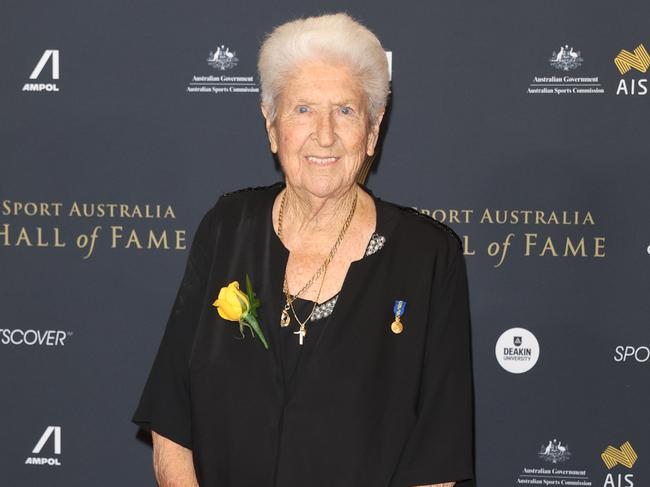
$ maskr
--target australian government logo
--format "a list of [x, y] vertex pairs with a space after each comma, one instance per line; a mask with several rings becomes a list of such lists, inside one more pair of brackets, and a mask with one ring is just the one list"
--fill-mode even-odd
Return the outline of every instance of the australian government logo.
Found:
[[259, 93], [259, 86], [253, 75], [248, 72], [242, 72], [238, 69], [240, 60], [235, 50], [223, 44], [219, 44], [215, 49], [209, 51], [205, 61], [207, 67], [206, 72], [193, 75], [192, 79], [186, 88], [187, 93], [233, 94], [234, 93]]
[[574, 51], [574, 48], [567, 45], [565, 45], [560, 48], [558, 52], [553, 51], [553, 52], [549, 61], [552, 66], [560, 70], [567, 71], [579, 68], [583, 60], [580, 54], [580, 51]]
[[539, 458], [554, 464], [563, 462], [569, 459], [571, 455], [567, 445], [562, 445], [562, 441], [555, 439], [549, 440], [547, 444], [542, 444], [542, 445], [538, 453]]
[[600, 82], [599, 77], [589, 73], [585, 75], [573, 71], [581, 67], [584, 61], [581, 51], [567, 44], [563, 44], [558, 49], [553, 50], [548, 60], [549, 66], [555, 69], [556, 71], [535, 75], [527, 90], [528, 94], [572, 95], [577, 94], [604, 94], [605, 91]]
[[223, 45], [220, 45], [214, 52], [210, 51], [207, 61], [210, 66], [221, 71], [225, 71], [236, 67], [238, 63], [238, 58], [236, 57], [236, 53]]
[[542, 465], [535, 465], [525, 466], [522, 470], [517, 479], [517, 485], [570, 486], [581, 486], [588, 487], [592, 486], [592, 482], [589, 477], [586, 469], [579, 467], [570, 466], [571, 453], [568, 444], [561, 439], [554, 438], [543, 442], [540, 447], [537, 453], [538, 458], [544, 462]]

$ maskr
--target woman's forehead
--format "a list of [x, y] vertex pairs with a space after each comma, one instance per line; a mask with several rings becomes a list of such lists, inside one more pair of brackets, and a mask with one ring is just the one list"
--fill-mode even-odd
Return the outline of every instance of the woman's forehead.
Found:
[[293, 72], [285, 81], [283, 92], [283, 97], [294, 102], [302, 102], [307, 104], [328, 103], [359, 103], [363, 98], [363, 88], [360, 81], [353, 74], [352, 70], [347, 65], [310, 61], [299, 64]]

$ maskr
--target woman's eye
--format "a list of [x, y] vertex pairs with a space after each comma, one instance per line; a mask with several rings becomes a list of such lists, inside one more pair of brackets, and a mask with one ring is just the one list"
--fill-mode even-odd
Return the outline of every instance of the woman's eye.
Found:
[[298, 113], [306, 113], [310, 110], [309, 109], [307, 106], [301, 105], [300, 107], [299, 105], [297, 109]]
[[352, 113], [352, 109], [350, 107], [344, 106], [340, 108], [340, 112], [345, 115], [348, 115]]

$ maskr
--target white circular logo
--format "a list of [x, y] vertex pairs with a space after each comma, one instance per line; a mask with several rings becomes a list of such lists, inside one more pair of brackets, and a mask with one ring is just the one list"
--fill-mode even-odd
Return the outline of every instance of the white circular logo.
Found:
[[498, 362], [506, 371], [517, 374], [524, 373], [533, 368], [538, 361], [540, 350], [539, 344], [535, 336], [529, 331], [523, 328], [512, 328], [505, 331], [499, 338], [496, 343], [495, 350], [495, 354]]

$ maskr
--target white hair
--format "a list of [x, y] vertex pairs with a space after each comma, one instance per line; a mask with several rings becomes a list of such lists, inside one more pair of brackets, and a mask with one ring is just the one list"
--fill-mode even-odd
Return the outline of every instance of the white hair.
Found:
[[379, 40], [372, 32], [344, 12], [294, 20], [276, 27], [266, 38], [262, 44], [259, 52], [258, 67], [260, 78], [262, 103], [266, 108], [271, 121], [276, 117], [276, 103], [285, 82], [301, 62], [312, 60], [319, 60], [344, 64], [350, 67], [353, 73], [360, 81], [367, 98], [367, 107], [370, 120], [374, 120], [380, 109], [386, 106], [389, 89], [389, 75], [386, 54]]

